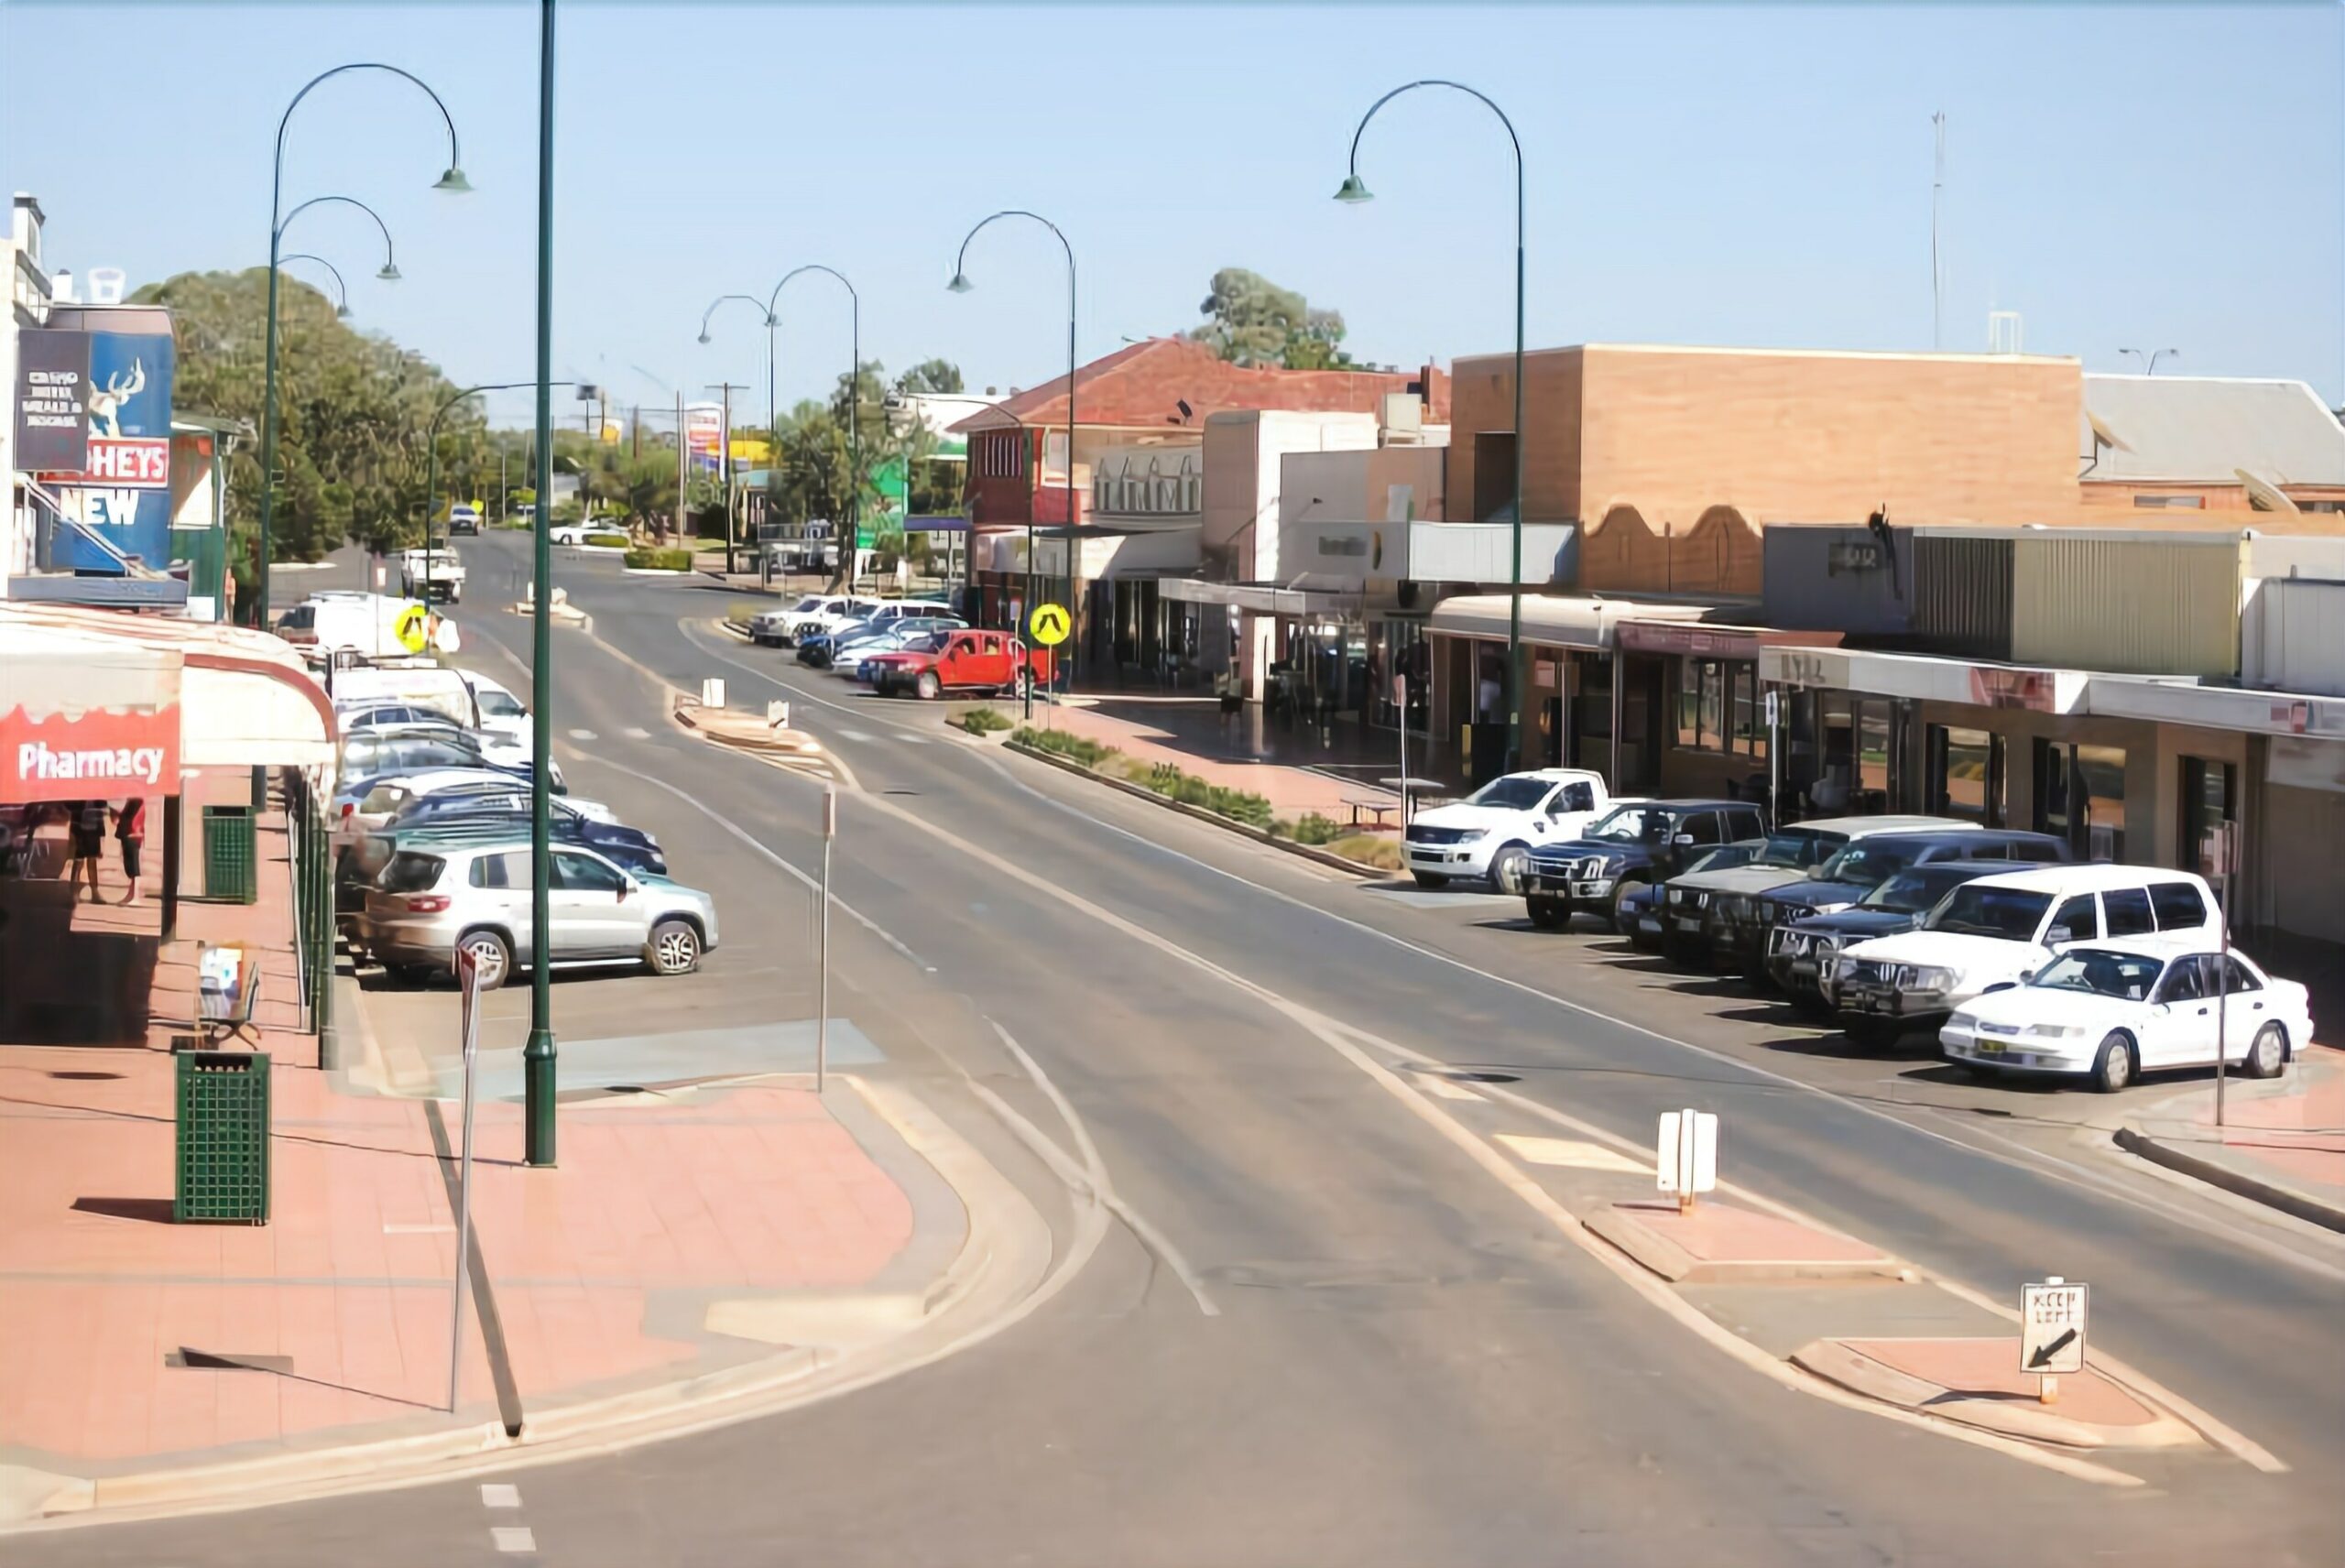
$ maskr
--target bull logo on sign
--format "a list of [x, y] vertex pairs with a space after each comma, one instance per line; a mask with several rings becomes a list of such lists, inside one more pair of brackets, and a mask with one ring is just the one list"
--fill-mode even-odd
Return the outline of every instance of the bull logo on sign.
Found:
[[96, 433], [107, 439], [122, 440], [119, 420], [122, 406], [143, 392], [146, 383], [143, 361], [134, 361], [133, 368], [126, 376], [119, 373], [110, 376], [104, 388], [92, 387], [88, 397], [90, 413], [98, 429]]

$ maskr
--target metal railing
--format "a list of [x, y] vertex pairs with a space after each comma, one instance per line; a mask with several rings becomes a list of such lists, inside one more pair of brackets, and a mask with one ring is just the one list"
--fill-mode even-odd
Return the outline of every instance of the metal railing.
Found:
[[302, 772], [289, 770], [282, 775], [295, 912], [296, 950], [300, 977], [300, 990], [303, 1027], [321, 1038], [322, 1059], [330, 1014], [334, 945], [333, 889], [331, 835], [325, 813], [326, 802]]

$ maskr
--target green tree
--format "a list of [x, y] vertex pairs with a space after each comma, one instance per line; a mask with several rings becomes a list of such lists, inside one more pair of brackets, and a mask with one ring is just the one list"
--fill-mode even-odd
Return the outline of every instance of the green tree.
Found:
[[[278, 428], [273, 551], [278, 560], [313, 561], [349, 539], [386, 550], [421, 542], [428, 452], [426, 439], [434, 410], [455, 388], [430, 362], [382, 337], [359, 334], [342, 322], [322, 293], [291, 278], [279, 278]], [[139, 289], [133, 302], [165, 305], [173, 311], [179, 353], [175, 403], [215, 416], [262, 423], [267, 270], [253, 268], [235, 273], [187, 273]], [[230, 560], [250, 569], [262, 481], [257, 440], [238, 442], [229, 463]], [[495, 455], [477, 409], [459, 405], [441, 420], [440, 467], [444, 477]]]
[[1300, 292], [1282, 288], [1258, 274], [1243, 268], [1223, 268], [1213, 276], [1208, 295], [1199, 308], [1209, 321], [1188, 334], [1227, 360], [1245, 365], [1307, 369], [1347, 368], [1354, 362], [1340, 345], [1347, 330], [1339, 311], [1313, 310]]
[[940, 358], [933, 358], [911, 368], [897, 378], [897, 390], [907, 393], [958, 394], [965, 390], [964, 377], [956, 365]]

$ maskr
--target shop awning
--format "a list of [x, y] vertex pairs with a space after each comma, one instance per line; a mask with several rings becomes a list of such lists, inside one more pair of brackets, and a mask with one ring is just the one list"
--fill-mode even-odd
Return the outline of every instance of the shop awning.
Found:
[[[0, 660], [9, 680], [25, 669], [27, 681], [40, 683], [31, 694], [50, 704], [88, 706], [93, 688], [88, 662], [57, 667], [54, 652], [70, 649], [69, 659], [105, 655], [125, 668], [167, 666], [171, 670], [179, 763], [191, 767], [333, 767], [336, 755], [336, 731], [330, 701], [296, 652], [272, 635], [213, 623], [60, 605], [25, 605], [0, 603]], [[17, 706], [11, 697], [0, 713]]]
[[2304, 735], [2345, 738], [2345, 698], [2204, 685], [2194, 681], [2101, 674], [2088, 677], [2084, 710], [2094, 714], [2274, 735]]
[[1206, 582], [1194, 578], [1157, 578], [1160, 600], [1229, 607], [1262, 614], [1294, 615], [1342, 615], [1358, 609], [1361, 601], [1358, 593], [1277, 587], [1273, 585]]
[[[1641, 602], [1588, 595], [1525, 594], [1522, 601], [1522, 636], [1525, 642], [1602, 651], [1617, 645], [1622, 622], [1697, 622], [1714, 607], [1703, 604]], [[1426, 624], [1431, 633], [1502, 640], [1509, 637], [1511, 596], [1505, 594], [1460, 595], [1441, 601], [1431, 612]]]
[[2088, 676], [2073, 670], [2032, 668], [1957, 659], [1867, 650], [1774, 647], [1759, 651], [1759, 677], [1763, 681], [1795, 687], [1834, 690], [1905, 699], [2023, 710], [2050, 713], [2071, 713], [2083, 711]]
[[1836, 631], [1805, 631], [1676, 621], [1639, 621], [1623, 622], [1619, 630], [1619, 647], [1626, 651], [1738, 660], [1756, 660], [1763, 648], [1772, 647], [1838, 648], [1846, 634]]
[[0, 618], [0, 802], [21, 802], [174, 793], [179, 789], [181, 745], [181, 658], [175, 649], [150, 648], [68, 628], [32, 626]]

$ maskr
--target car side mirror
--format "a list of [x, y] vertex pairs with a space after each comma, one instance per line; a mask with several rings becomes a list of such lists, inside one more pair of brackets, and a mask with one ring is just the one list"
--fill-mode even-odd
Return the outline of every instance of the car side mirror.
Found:
[[617, 893], [618, 900], [624, 902], [631, 893], [639, 890], [639, 884], [631, 877], [624, 877]]
[[1985, 986], [1981, 994], [1990, 994], [2017, 988], [2019, 981], [2007, 980], [1996, 982]]
[[1675, 835], [1671, 842], [1674, 844], [1680, 846], [1691, 846], [1695, 841], [1693, 835], [1689, 833], [1682, 833]]
[[2071, 928], [2064, 925], [2052, 927], [2046, 934], [2046, 945], [2056, 947], [2071, 942], [2074, 939]]

